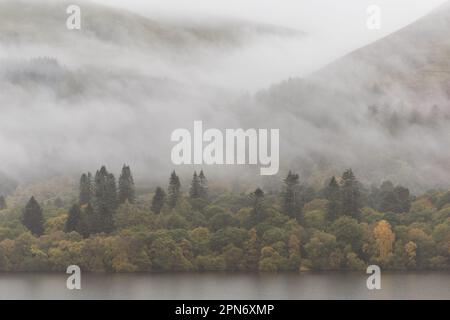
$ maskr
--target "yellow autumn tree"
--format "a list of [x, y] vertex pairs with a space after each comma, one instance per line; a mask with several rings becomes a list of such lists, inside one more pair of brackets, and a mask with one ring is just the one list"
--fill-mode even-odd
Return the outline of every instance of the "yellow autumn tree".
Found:
[[416, 266], [416, 254], [417, 246], [414, 242], [410, 241], [404, 246], [404, 247], [408, 260], [407, 266], [413, 268]]
[[395, 240], [395, 234], [391, 231], [391, 226], [386, 220], [382, 220], [378, 222], [373, 231], [374, 236], [377, 255], [375, 259], [380, 265], [384, 266], [388, 265], [391, 260], [393, 253], [393, 247]]

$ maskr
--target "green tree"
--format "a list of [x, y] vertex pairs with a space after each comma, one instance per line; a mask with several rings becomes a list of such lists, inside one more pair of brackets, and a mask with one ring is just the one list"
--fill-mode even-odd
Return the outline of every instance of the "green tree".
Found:
[[190, 188], [189, 194], [191, 199], [195, 199], [200, 198], [202, 193], [201, 190], [201, 184], [199, 176], [198, 176], [196, 171], [194, 171], [193, 177]]
[[119, 187], [118, 198], [119, 204], [121, 204], [128, 200], [129, 203], [134, 203], [135, 199], [135, 187], [133, 177], [129, 166], [124, 165], [121, 174], [119, 178]]
[[81, 222], [81, 209], [79, 205], [78, 204], [74, 204], [71, 208], [68, 213], [68, 217], [65, 224], [65, 232], [79, 231], [78, 228]]
[[44, 232], [44, 219], [42, 210], [39, 204], [35, 199], [33, 195], [26, 205], [23, 213], [22, 222], [25, 227], [33, 234], [37, 236], [41, 236]]
[[155, 213], [155, 214], [159, 214], [165, 203], [166, 195], [165, 191], [160, 187], [157, 187], [153, 198], [152, 200], [151, 211]]
[[91, 230], [97, 232], [104, 232], [108, 233], [113, 231], [114, 227], [114, 214], [117, 207], [117, 192], [115, 179], [113, 174], [112, 174], [107, 171], [104, 165], [100, 170], [96, 172], [95, 181], [95, 205], [94, 209], [96, 217], [91, 220]]
[[359, 219], [361, 214], [360, 210], [362, 206], [360, 185], [356, 178], [351, 169], [347, 169], [343, 174], [342, 179], [341, 195], [342, 209], [342, 214], [349, 215], [355, 219]]
[[357, 220], [347, 216], [344, 216], [337, 219], [331, 226], [331, 232], [335, 235], [337, 240], [341, 247], [345, 247], [347, 245], [351, 245], [352, 251], [361, 252], [363, 243], [364, 231], [363, 227], [359, 224]]
[[252, 209], [250, 213], [250, 215], [245, 223], [247, 227], [252, 227], [260, 223], [264, 220], [264, 192], [259, 188], [258, 188], [250, 195], [252, 202]]
[[173, 209], [177, 204], [181, 196], [181, 186], [179, 177], [176, 174], [174, 170], [171, 174], [169, 182], [168, 193], [168, 204], [170, 209]]
[[282, 194], [283, 210], [285, 214], [292, 218], [299, 218], [301, 207], [299, 204], [299, 178], [298, 174], [295, 174], [290, 171], [284, 181], [284, 190]]
[[327, 213], [327, 218], [331, 221], [335, 220], [338, 216], [339, 212], [341, 211], [340, 196], [340, 188], [337, 182], [335, 177], [333, 176], [325, 190], [325, 197], [328, 201], [326, 213]]
[[87, 174], [83, 173], [80, 179], [79, 194], [79, 199], [80, 205], [84, 205], [90, 202], [92, 198], [93, 187], [92, 186], [92, 178], [91, 173]]
[[313, 268], [320, 270], [332, 269], [333, 267], [332, 259], [337, 247], [336, 236], [323, 232], [316, 232], [311, 238], [309, 242], [305, 246], [305, 250]]

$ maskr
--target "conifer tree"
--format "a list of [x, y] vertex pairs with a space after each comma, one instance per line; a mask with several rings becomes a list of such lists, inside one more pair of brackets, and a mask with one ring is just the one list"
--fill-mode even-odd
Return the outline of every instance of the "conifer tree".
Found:
[[151, 210], [153, 213], [158, 214], [160, 213], [163, 206], [164, 206], [166, 195], [165, 191], [162, 188], [158, 187], [157, 187], [152, 201]]
[[0, 195], [0, 210], [3, 210], [7, 208], [7, 206], [5, 198], [3, 195]]
[[201, 185], [199, 177], [196, 171], [194, 171], [193, 178], [192, 180], [189, 195], [190, 193], [190, 198], [193, 199], [200, 198], [202, 192], [201, 191]]
[[76, 204], [74, 204], [71, 208], [68, 213], [68, 217], [65, 226], [65, 232], [79, 231], [79, 227], [81, 223], [81, 210], [80, 205]]
[[90, 202], [92, 198], [92, 177], [90, 173], [86, 174], [83, 173], [80, 179], [79, 195], [79, 199], [80, 205], [84, 205]]
[[34, 197], [31, 197], [24, 209], [23, 214], [22, 221], [23, 225], [35, 235], [40, 237], [44, 232], [44, 219], [42, 210], [39, 204]]
[[113, 174], [112, 174], [107, 171], [104, 165], [100, 170], [96, 172], [95, 181], [95, 203], [93, 219], [92, 218], [90, 228], [96, 232], [105, 232], [107, 233], [113, 231], [114, 227], [114, 221], [113, 217], [114, 213], [117, 208], [117, 192], [115, 179]]
[[168, 190], [168, 202], [169, 208], [173, 209], [176, 205], [181, 195], [181, 191], [180, 190], [181, 186], [179, 177], [176, 175], [175, 171], [173, 171], [170, 177], [169, 185]]
[[208, 184], [206, 176], [205, 177], [204, 173], [202, 169], [199, 174], [200, 186], [200, 196], [201, 198], [206, 200], [208, 197]]
[[300, 211], [301, 209], [299, 205], [299, 194], [298, 196], [299, 188], [299, 178], [298, 174], [295, 174], [290, 171], [284, 181], [284, 185], [285, 183], [283, 194], [282, 193], [283, 209], [284, 213], [293, 218], [299, 218]]
[[361, 197], [361, 192], [359, 183], [356, 178], [351, 169], [347, 169], [343, 174], [342, 179], [341, 196], [342, 214], [348, 215], [356, 219], [360, 219]]
[[264, 192], [259, 188], [258, 188], [251, 194], [251, 198], [253, 202], [253, 206], [250, 217], [249, 222], [248, 220], [249, 227], [252, 227], [258, 224], [263, 221], [264, 217], [264, 210], [263, 206], [264, 196]]
[[333, 176], [325, 190], [325, 197], [328, 201], [327, 208], [327, 216], [330, 221], [331, 221], [335, 220], [338, 216], [340, 212], [340, 188], [337, 182], [335, 177]]
[[118, 198], [119, 204], [125, 203], [126, 199], [130, 204], [134, 203], [135, 197], [135, 188], [134, 181], [132, 176], [131, 171], [129, 166], [124, 165], [121, 174], [119, 178], [119, 193]]

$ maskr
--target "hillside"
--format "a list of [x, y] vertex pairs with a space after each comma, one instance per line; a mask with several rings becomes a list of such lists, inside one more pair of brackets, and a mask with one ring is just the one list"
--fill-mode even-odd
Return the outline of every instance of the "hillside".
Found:
[[415, 23], [379, 41], [357, 50], [303, 79], [291, 79], [258, 93], [253, 101], [254, 108], [276, 114], [269, 119], [260, 120], [267, 126], [279, 126], [286, 128], [288, 140], [285, 144], [286, 156], [293, 165], [316, 168], [343, 167], [349, 166], [371, 173], [366, 176], [367, 180], [378, 181], [387, 177], [423, 188], [443, 185], [448, 186], [450, 154], [447, 147], [450, 141], [449, 129], [450, 119], [450, 41], [447, 35], [450, 25], [450, 6], [443, 6]]

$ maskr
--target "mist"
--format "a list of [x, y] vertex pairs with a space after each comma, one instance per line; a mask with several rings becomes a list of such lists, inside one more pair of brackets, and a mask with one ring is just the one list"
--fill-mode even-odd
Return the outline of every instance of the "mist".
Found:
[[[442, 0], [418, 6], [409, 14], [398, 14], [396, 22], [389, 16], [385, 30], [376, 34], [367, 32], [362, 14], [361, 29], [355, 30], [353, 23], [341, 27], [340, 40], [327, 41], [332, 34], [324, 31], [336, 29], [327, 15], [318, 18], [322, 24], [314, 24], [312, 19], [299, 23], [279, 12], [269, 19], [271, 9], [257, 11], [253, 17], [248, 8], [239, 14], [231, 10], [223, 16], [209, 16], [208, 6], [199, 3], [184, 14], [176, 10], [171, 11], [172, 1], [164, 9], [162, 2], [152, 2], [142, 11], [139, 6], [117, 8], [105, 6], [105, 1], [79, 3], [82, 9], [82, 28], [78, 31], [67, 30], [65, 24], [67, 3], [62, 1], [0, 1], [0, 143], [3, 175], [20, 181], [29, 181], [57, 175], [76, 175], [86, 171], [93, 171], [104, 164], [113, 172], [118, 172], [124, 162], [131, 166], [138, 183], [164, 181], [173, 168], [188, 176], [195, 166], [174, 167], [170, 159], [170, 133], [177, 128], [192, 128], [194, 120], [202, 120], [205, 126], [213, 128], [280, 128], [281, 176], [289, 169], [298, 170], [305, 181], [320, 182], [348, 167], [354, 167], [363, 181], [377, 183], [387, 178], [419, 189], [449, 185], [449, 112], [448, 77], [443, 74], [425, 77], [417, 70], [442, 70], [445, 56], [450, 52], [450, 42], [445, 40], [450, 12], [445, 6], [432, 13], [433, 17], [383, 40], [383, 38], [425, 14]], [[257, 167], [232, 168], [217, 166], [204, 169], [210, 174], [220, 178], [260, 181]], [[441, 45], [437, 48], [416, 45], [428, 43], [430, 37]], [[381, 38], [372, 46], [353, 51]]]

